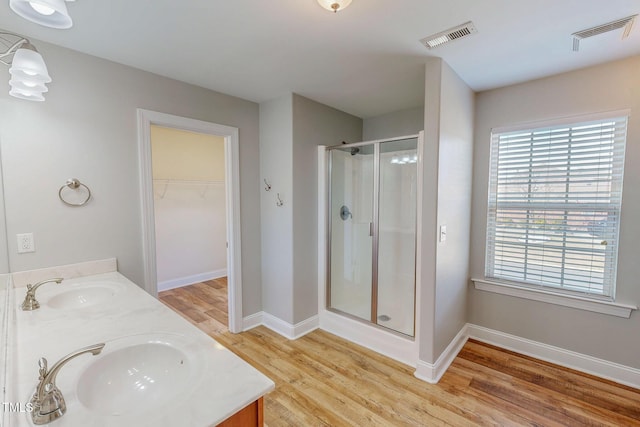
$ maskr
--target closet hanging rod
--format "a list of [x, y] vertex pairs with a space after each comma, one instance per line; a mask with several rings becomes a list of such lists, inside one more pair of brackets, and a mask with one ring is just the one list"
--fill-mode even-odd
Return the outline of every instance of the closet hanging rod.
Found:
[[224, 184], [226, 181], [208, 180], [192, 180], [170, 179], [153, 179], [153, 183], [164, 184], [170, 184], [193, 185], [217, 185]]

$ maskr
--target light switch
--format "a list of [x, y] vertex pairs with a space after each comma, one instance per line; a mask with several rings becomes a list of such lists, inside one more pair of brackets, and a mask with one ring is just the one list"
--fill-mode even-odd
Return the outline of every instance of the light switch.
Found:
[[440, 226], [439, 237], [439, 241], [442, 243], [446, 241], [447, 230], [446, 225], [442, 225]]

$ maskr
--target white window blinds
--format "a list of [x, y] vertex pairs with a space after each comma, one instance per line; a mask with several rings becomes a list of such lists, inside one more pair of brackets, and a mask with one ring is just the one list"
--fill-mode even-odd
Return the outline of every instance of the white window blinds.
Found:
[[601, 120], [506, 132], [492, 133], [489, 187], [486, 267], [486, 277], [548, 287], [595, 296], [614, 297], [627, 118], [620, 117]]

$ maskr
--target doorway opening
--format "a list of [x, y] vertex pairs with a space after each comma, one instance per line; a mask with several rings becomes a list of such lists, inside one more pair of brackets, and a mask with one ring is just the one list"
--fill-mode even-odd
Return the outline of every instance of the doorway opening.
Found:
[[[139, 109], [138, 114], [140, 170], [143, 232], [143, 247], [145, 280], [144, 289], [153, 296], [158, 297], [158, 291], [181, 285], [180, 279], [170, 279], [171, 274], [176, 275], [177, 271], [169, 271], [164, 267], [158, 270], [158, 258], [167, 256], [165, 248], [158, 252], [156, 229], [156, 221], [171, 221], [166, 211], [162, 213], [162, 218], [157, 218], [154, 197], [165, 206], [168, 201], [164, 199], [172, 187], [189, 187], [192, 193], [224, 198], [224, 213], [226, 218], [222, 241], [215, 244], [220, 252], [226, 252], [226, 262], [217, 261], [218, 268], [191, 276], [194, 281], [206, 281], [209, 275], [219, 275], [226, 274], [228, 286], [228, 327], [230, 332], [235, 333], [242, 331], [242, 298], [239, 202], [239, 162], [238, 129], [233, 127], [151, 111]], [[187, 179], [189, 173], [173, 180], [157, 178], [154, 192], [154, 164], [152, 158], [152, 134], [160, 128], [170, 131], [186, 132], [205, 137], [212, 137], [223, 145], [223, 153], [224, 176], [193, 176]], [[166, 236], [159, 238], [166, 244]], [[195, 246], [202, 244], [193, 242]], [[200, 200], [201, 205], [205, 202]]]

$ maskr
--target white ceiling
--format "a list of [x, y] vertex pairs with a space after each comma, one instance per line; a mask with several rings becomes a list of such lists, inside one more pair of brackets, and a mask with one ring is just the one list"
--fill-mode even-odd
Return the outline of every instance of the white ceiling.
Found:
[[[621, 58], [640, 54], [640, 19], [628, 40], [621, 40], [622, 31], [582, 41], [580, 53], [573, 52], [571, 33], [639, 13], [640, 0], [356, 0], [344, 11], [333, 14], [321, 8], [315, 0], [80, 0], [67, 4], [75, 25], [70, 30], [53, 30], [25, 21], [10, 10], [7, 0], [0, 0], [0, 28], [256, 102], [261, 102], [294, 92], [363, 118], [422, 105], [424, 96], [424, 61], [427, 56], [441, 56], [473, 90], [481, 91]], [[477, 34], [430, 51], [419, 43], [419, 39], [471, 20], [478, 30]]]

